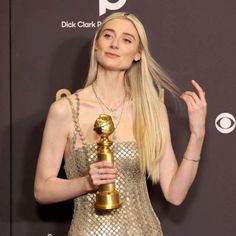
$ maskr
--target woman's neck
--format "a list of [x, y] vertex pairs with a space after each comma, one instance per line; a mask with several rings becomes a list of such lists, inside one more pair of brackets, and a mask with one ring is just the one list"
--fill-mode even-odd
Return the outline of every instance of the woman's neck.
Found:
[[120, 102], [120, 101], [124, 99], [125, 94], [124, 81], [124, 75], [125, 71], [109, 71], [101, 69], [99, 69], [97, 73], [97, 76], [93, 86], [96, 91], [96, 92], [102, 100], [107, 102], [107, 105], [113, 106]]

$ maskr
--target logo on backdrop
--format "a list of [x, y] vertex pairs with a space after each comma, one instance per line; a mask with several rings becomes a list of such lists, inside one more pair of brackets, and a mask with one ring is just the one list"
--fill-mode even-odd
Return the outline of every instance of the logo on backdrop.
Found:
[[126, 0], [119, 0], [113, 3], [108, 1], [109, 0], [99, 0], [99, 16], [100, 16], [106, 13], [106, 10], [117, 10], [124, 6], [124, 5], [126, 2]]
[[217, 130], [222, 133], [226, 134], [230, 133], [234, 130], [236, 126], [236, 122], [235, 118], [232, 114], [228, 113], [222, 113], [220, 114], [216, 117], [215, 124]]
[[64, 29], [83, 28], [96, 28], [100, 26], [101, 22], [102, 21], [88, 21], [80, 20], [78, 21], [61, 21], [61, 28]]
[[[74, 21], [72, 20], [61, 20], [61, 28], [64, 29], [87, 29], [96, 28], [100, 26], [101, 25], [101, 21], [89, 20], [91, 21], [88, 21], [83, 19], [81, 20]], [[104, 14], [108, 11], [106, 10], [112, 10], [114, 11], [119, 9], [124, 6], [127, 0], [116, 0], [115, 2], [111, 2], [108, 0], [99, 0], [99, 16], [105, 15]]]

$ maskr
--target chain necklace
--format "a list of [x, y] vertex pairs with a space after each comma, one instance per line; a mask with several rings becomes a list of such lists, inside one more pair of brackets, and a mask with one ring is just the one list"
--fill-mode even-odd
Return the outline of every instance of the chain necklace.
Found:
[[[116, 130], [118, 126], [120, 123], [122, 115], [124, 108], [125, 101], [126, 97], [126, 95], [125, 95], [123, 100], [117, 107], [113, 108], [108, 107], [102, 100], [98, 95], [96, 92], [95, 88], [94, 87], [94, 83], [92, 83], [92, 89], [95, 96], [98, 101], [99, 104], [104, 114], [106, 114], [106, 113], [103, 107], [104, 107], [110, 112], [113, 119], [116, 120], [118, 119], [116, 126], [115, 125], [113, 135], [113, 139], [114, 141], [117, 137], [116, 136]], [[119, 120], [117, 114], [113, 114], [122, 106], [122, 108], [119, 118]]]

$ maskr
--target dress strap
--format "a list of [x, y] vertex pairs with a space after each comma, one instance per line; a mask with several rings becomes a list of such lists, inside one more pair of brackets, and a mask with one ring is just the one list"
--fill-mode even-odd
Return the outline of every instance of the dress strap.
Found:
[[74, 125], [74, 130], [72, 140], [72, 150], [76, 149], [75, 148], [77, 136], [78, 133], [80, 138], [80, 139], [83, 146], [87, 145], [86, 144], [84, 136], [80, 127], [79, 120], [79, 114], [80, 102], [78, 94], [79, 93], [75, 93], [76, 101], [76, 106], [74, 106], [74, 105], [70, 98], [66, 96], [66, 98], [68, 101], [70, 105], [72, 113], [72, 118]]

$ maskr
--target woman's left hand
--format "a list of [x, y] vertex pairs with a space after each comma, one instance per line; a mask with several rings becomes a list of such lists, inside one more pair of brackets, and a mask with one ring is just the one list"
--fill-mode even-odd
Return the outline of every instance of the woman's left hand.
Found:
[[190, 91], [186, 91], [180, 96], [185, 102], [187, 106], [188, 110], [189, 122], [191, 134], [198, 135], [196, 136], [200, 137], [205, 135], [205, 123], [207, 111], [207, 103], [205, 97], [205, 93], [201, 87], [196, 81], [193, 80], [191, 81], [197, 92], [198, 93]]

